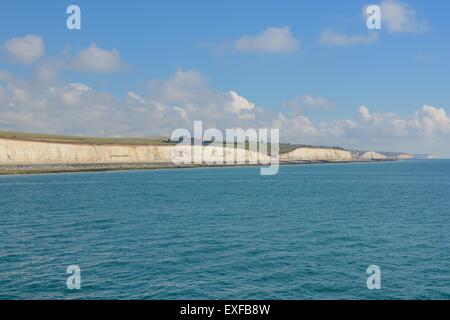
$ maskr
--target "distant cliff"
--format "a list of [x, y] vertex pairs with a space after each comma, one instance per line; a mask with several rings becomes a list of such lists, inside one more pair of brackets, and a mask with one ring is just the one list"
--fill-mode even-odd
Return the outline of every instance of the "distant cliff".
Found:
[[285, 161], [312, 161], [310, 162], [319, 161], [333, 162], [370, 161], [389, 161], [413, 159], [414, 155], [406, 153], [384, 152], [367, 151], [351, 150], [347, 150], [335, 147], [334, 148], [316, 147], [308, 146], [310, 147], [301, 147], [280, 156], [280, 160]]
[[439, 156], [435, 154], [415, 154], [414, 157], [414, 159], [421, 160], [428, 160], [439, 159]]
[[318, 161], [341, 162], [350, 161], [354, 160], [350, 151], [342, 150], [331, 149], [319, 148], [299, 148], [285, 154], [280, 155], [280, 160], [285, 161]]

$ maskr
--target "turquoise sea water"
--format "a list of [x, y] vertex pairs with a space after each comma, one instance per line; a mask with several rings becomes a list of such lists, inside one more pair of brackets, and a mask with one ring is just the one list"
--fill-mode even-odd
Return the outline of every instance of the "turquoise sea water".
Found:
[[[261, 177], [258, 168], [215, 168], [13, 176], [0, 176], [0, 299], [72, 299], [76, 298], [115, 299], [361, 299], [450, 299], [450, 160], [385, 163], [299, 165], [282, 167], [278, 176]], [[366, 269], [371, 263], [381, 267], [382, 290], [368, 291]], [[75, 264], [81, 267], [81, 290], [67, 290], [66, 267]]]

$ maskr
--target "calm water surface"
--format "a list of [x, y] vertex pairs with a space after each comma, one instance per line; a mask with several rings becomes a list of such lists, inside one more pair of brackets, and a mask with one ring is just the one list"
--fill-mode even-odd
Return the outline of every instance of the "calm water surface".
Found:
[[[146, 299], [411, 299], [450, 299], [450, 161], [436, 160], [387, 163], [303, 165], [282, 167], [278, 176], [261, 177], [258, 168], [218, 168], [13, 176], [0, 176], [0, 299], [65, 299], [81, 298]], [[366, 269], [371, 263], [380, 266], [382, 273], [382, 290], [370, 292], [366, 286]], [[68, 290], [66, 286], [66, 267], [73, 264], [81, 266], [82, 290]]]

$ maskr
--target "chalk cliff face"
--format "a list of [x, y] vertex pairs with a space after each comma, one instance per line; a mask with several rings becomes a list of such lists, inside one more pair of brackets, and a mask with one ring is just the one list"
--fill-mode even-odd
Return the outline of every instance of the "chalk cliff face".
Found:
[[410, 154], [399, 154], [397, 157], [398, 160], [407, 160], [414, 159], [414, 155]]
[[388, 159], [387, 156], [384, 155], [380, 153], [374, 152], [366, 152], [360, 156], [362, 157], [360, 158], [367, 160], [384, 160]]
[[81, 144], [59, 143], [30, 141], [22, 140], [0, 139], [0, 163], [10, 163], [19, 164], [24, 163], [28, 164], [45, 163], [113, 163], [140, 162], [161, 162], [169, 160], [170, 146], [132, 146], [110, 145], [99, 145]]
[[[10, 164], [14, 165], [27, 164], [100, 164], [155, 163], [171, 163], [183, 165], [193, 164], [204, 165], [239, 164], [261, 164], [268, 165], [272, 162], [270, 157], [264, 154], [239, 148], [226, 148], [221, 144], [205, 146], [144, 145], [94, 144], [83, 143], [53, 142], [0, 138], [0, 164]], [[327, 162], [369, 161], [392, 160], [413, 159], [413, 154], [401, 154], [387, 155], [376, 152], [366, 152], [350, 151], [338, 149], [314, 147], [300, 147], [290, 152], [280, 155], [280, 161], [289, 162], [303, 161], [312, 162], [322, 161]]]
[[177, 146], [169, 145], [165, 146], [147, 145], [101, 145], [72, 143], [61, 143], [8, 139], [0, 139], [0, 164], [69, 164], [74, 163], [78, 164], [99, 163], [152, 163], [173, 162], [181, 164], [188, 164], [193, 163], [196, 159], [196, 154], [200, 154], [200, 160], [199, 164], [221, 164], [230, 159], [233, 164], [238, 163], [260, 163], [267, 164], [271, 161], [268, 156], [252, 151], [241, 149], [224, 148], [221, 146], [209, 146], [205, 147], [201, 146]]
[[[271, 160], [269, 156], [258, 152], [237, 148], [236, 149], [224, 147], [220, 145], [211, 145], [207, 146], [175, 146], [171, 147], [170, 156], [171, 161], [178, 164], [190, 164], [190, 163], [211, 165], [218, 164], [270, 164]], [[200, 155], [200, 159], [196, 158]]]
[[280, 155], [280, 160], [289, 161], [328, 161], [333, 162], [348, 161], [352, 161], [352, 154], [348, 151], [335, 149], [315, 148], [299, 148], [295, 150], [286, 154]]

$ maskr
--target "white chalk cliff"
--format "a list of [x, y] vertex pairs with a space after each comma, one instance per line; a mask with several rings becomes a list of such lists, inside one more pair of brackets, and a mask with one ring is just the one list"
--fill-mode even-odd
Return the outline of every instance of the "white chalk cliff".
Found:
[[369, 151], [371, 152], [366, 152], [362, 155], [361, 156], [362, 159], [371, 160], [386, 160], [387, 158], [387, 156], [383, 154], [377, 152]]
[[352, 161], [353, 159], [352, 155], [349, 151], [336, 149], [318, 148], [298, 148], [291, 152], [284, 154], [280, 156], [280, 160], [285, 161], [322, 161], [339, 162]]
[[[198, 164], [208, 165], [229, 163], [230, 164], [271, 164], [270, 156], [254, 151], [222, 147], [222, 144], [203, 146], [147, 145], [117, 144], [97, 144], [41, 141], [21, 139], [0, 138], [0, 164], [18, 165], [23, 164], [80, 164], [153, 163]], [[280, 155], [280, 162], [334, 162], [371, 161], [409, 159], [414, 157], [409, 154], [397, 154], [389, 157], [377, 152], [366, 152], [362, 154], [355, 151], [350, 151], [334, 148], [306, 147], [300, 147], [290, 152]]]
[[183, 164], [193, 163], [196, 159], [196, 154], [200, 154], [200, 164], [220, 164], [229, 158], [234, 163], [267, 163], [271, 161], [268, 156], [252, 151], [241, 149], [224, 148], [221, 146], [192, 146], [154, 145], [102, 145], [75, 143], [68, 143], [33, 141], [29, 140], [7, 139], [0, 139], [0, 164], [65, 164], [114, 163], [156, 163], [173, 162]]

